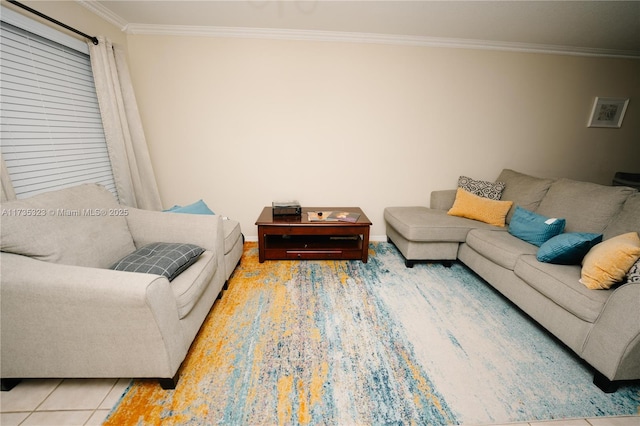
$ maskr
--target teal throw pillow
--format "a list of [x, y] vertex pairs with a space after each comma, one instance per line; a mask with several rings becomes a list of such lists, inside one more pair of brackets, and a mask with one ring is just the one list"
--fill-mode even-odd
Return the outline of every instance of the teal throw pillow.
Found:
[[187, 206], [182, 206], [176, 205], [164, 211], [166, 212], [181, 213], [197, 214], [212, 215], [216, 214], [211, 210], [202, 199]]
[[563, 233], [552, 238], [541, 245], [537, 253], [537, 259], [542, 262], [567, 265], [579, 265], [585, 256], [591, 248], [602, 241], [603, 235], [592, 233]]
[[540, 246], [549, 239], [563, 232], [567, 220], [558, 218], [549, 218], [527, 210], [517, 205], [509, 225], [509, 233], [516, 237], [535, 245]]

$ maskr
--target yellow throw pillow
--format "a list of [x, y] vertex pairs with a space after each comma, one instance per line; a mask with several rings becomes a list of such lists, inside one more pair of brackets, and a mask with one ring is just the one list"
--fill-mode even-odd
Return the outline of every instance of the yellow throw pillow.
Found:
[[631, 232], [614, 237], [604, 241], [594, 246], [583, 259], [580, 282], [590, 289], [608, 289], [614, 284], [623, 280], [629, 270], [640, 257], [640, 238], [637, 232]]
[[494, 225], [504, 227], [506, 216], [513, 203], [512, 201], [499, 201], [486, 198], [475, 195], [467, 191], [462, 188], [458, 188], [453, 206], [448, 212], [449, 215], [458, 216], [477, 220]]

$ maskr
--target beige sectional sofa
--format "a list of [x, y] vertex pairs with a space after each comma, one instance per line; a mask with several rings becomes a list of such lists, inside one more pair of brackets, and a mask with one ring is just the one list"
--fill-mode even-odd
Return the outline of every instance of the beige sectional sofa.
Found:
[[[147, 211], [119, 205], [111, 193], [99, 185], [85, 184], [24, 199], [2, 203], [0, 264], [1, 268], [1, 372], [3, 387], [13, 379], [32, 378], [90, 378], [95, 377], [158, 378], [163, 388], [174, 388], [177, 382], [179, 368], [203, 322], [242, 254], [242, 238], [237, 221], [224, 221], [219, 215], [195, 215]], [[191, 265], [171, 281], [163, 275], [109, 269], [120, 259], [142, 247], [155, 242], [192, 244], [204, 250]]]
[[408, 267], [419, 261], [460, 261], [480, 276], [565, 344], [595, 369], [594, 383], [606, 391], [614, 391], [621, 381], [640, 379], [640, 282], [619, 283], [606, 290], [591, 290], [581, 283], [582, 264], [553, 264], [537, 260], [538, 247], [507, 232], [515, 209], [519, 206], [549, 218], [562, 218], [566, 220], [565, 233], [601, 233], [605, 241], [626, 233], [640, 232], [640, 195], [635, 189], [621, 186], [606, 186], [566, 179], [548, 179], [534, 177], [505, 168], [495, 181], [505, 183], [500, 201], [513, 201], [506, 217], [506, 226], [502, 227], [448, 214], [456, 199], [456, 190], [433, 191], [430, 207], [387, 207], [384, 212], [388, 239], [395, 244], [405, 258]]

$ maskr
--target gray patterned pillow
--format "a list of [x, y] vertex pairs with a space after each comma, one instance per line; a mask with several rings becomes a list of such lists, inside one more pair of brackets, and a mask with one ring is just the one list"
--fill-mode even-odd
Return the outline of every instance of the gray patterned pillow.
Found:
[[627, 282], [640, 282], [640, 259], [638, 259], [630, 269], [627, 274]]
[[505, 182], [491, 182], [479, 180], [475, 180], [465, 176], [460, 176], [458, 180], [458, 187], [462, 188], [469, 192], [478, 196], [494, 200], [500, 200], [505, 187]]
[[109, 268], [114, 270], [162, 275], [166, 276], [170, 282], [195, 262], [198, 258], [205, 250], [202, 248], [192, 244], [174, 243], [153, 243], [140, 248], [126, 256], [114, 264]]

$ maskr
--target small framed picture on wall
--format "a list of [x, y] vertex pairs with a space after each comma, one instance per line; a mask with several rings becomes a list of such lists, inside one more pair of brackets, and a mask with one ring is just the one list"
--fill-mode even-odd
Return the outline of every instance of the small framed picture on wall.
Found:
[[629, 102], [629, 98], [624, 98], [596, 97], [594, 103], [588, 125], [588, 127], [620, 128]]

